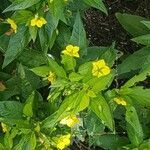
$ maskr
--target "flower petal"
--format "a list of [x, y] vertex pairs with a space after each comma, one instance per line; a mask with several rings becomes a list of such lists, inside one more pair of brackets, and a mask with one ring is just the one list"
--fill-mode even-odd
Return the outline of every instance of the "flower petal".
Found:
[[101, 70], [104, 75], [108, 75], [110, 72], [110, 68], [108, 66], [104, 66], [106, 67], [102, 68], [102, 70]]
[[73, 45], [68, 45], [67, 47], [66, 45], [66, 50], [70, 50], [69, 51], [73, 49]]

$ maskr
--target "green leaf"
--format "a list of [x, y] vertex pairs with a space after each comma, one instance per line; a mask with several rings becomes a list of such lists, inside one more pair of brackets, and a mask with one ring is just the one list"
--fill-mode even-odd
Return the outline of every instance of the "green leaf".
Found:
[[26, 116], [31, 117], [33, 116], [33, 106], [35, 93], [33, 92], [28, 98], [25, 103], [23, 110], [23, 112]]
[[107, 14], [107, 10], [102, 0], [83, 0], [86, 4], [90, 6], [100, 10], [106, 14]]
[[37, 75], [41, 77], [45, 77], [49, 74], [50, 70], [50, 67], [45, 65], [44, 66], [36, 67], [31, 69], [29, 69]]
[[5, 53], [7, 49], [10, 37], [4, 34], [1, 36], [0, 37], [0, 51], [3, 53]]
[[47, 64], [47, 59], [45, 55], [42, 54], [44, 53], [35, 50], [25, 49], [18, 58], [18, 62], [19, 61], [24, 65], [29, 67], [33, 67], [31, 68], [35, 67]]
[[87, 48], [87, 55], [82, 58], [86, 59], [86, 61], [94, 61], [98, 59], [104, 59], [105, 61], [110, 67], [113, 66], [113, 65], [115, 61], [119, 56], [117, 53], [117, 50], [112, 47], [113, 46], [107, 47], [100, 47], [95, 46]]
[[150, 45], [150, 34], [146, 34], [146, 35], [139, 36], [135, 38], [134, 38], [131, 40], [139, 44], [146, 45]]
[[16, 101], [0, 101], [0, 117], [14, 119], [21, 119], [23, 114], [23, 105], [20, 103]]
[[150, 33], [150, 30], [148, 28], [143, 25], [141, 21], [144, 21], [148, 19], [139, 16], [127, 14], [126, 13], [122, 14], [120, 13], [116, 13], [116, 16], [118, 20], [125, 30], [127, 30], [129, 33], [135, 37], [138, 36]]
[[150, 106], [150, 89], [143, 89], [143, 87], [136, 87], [134, 88], [130, 88], [130, 89], [129, 93], [125, 94], [128, 96], [132, 99], [133, 103], [138, 104], [140, 105], [138, 106], [143, 106], [147, 107]]
[[22, 134], [22, 138], [21, 139], [18, 143], [14, 148], [16, 150], [35, 150], [36, 146], [36, 137], [34, 133], [32, 132], [29, 134]]
[[29, 32], [32, 40], [34, 41], [32, 42], [35, 42], [37, 35], [37, 31], [38, 31], [36, 27], [34, 27], [30, 26], [29, 28]]
[[76, 61], [73, 57], [65, 55], [62, 55], [62, 59], [61, 63], [63, 64], [65, 69], [69, 71], [70, 70], [74, 70], [76, 65]]
[[28, 121], [27, 120], [19, 119], [5, 118], [1, 118], [0, 116], [0, 122], [2, 122], [10, 126], [14, 126], [18, 128], [23, 128], [27, 129], [31, 128], [31, 127]]
[[149, 29], [150, 29], [150, 21], [140, 21]]
[[65, 78], [66, 77], [66, 73], [64, 69], [62, 68], [64, 67], [59, 66], [58, 63], [51, 58], [48, 58], [48, 64], [51, 70], [55, 73], [57, 73], [55, 74], [59, 77]]
[[[56, 47], [54, 47], [55, 49], [53, 50], [58, 49], [63, 50], [66, 46], [67, 44], [68, 46], [68, 40], [69, 42], [72, 32], [71, 34], [71, 29], [65, 24], [61, 22], [60, 21], [58, 28], [59, 28], [58, 33], [59, 37], [58, 35], [54, 46]], [[55, 51], [56, 55], [59, 56], [58, 54], [59, 53]], [[59, 51], [60, 53], [62, 52], [60, 51]]]
[[95, 77], [91, 79], [87, 82], [85, 83], [90, 86], [92, 91], [95, 91], [93, 92], [97, 93], [107, 88], [111, 85], [112, 81], [113, 81], [114, 75], [115, 74], [113, 70], [111, 74], [110, 72], [110, 74], [99, 78]]
[[147, 77], [148, 76], [150, 75], [150, 67], [149, 66], [143, 70], [137, 75], [136, 75], [127, 81], [122, 87], [123, 88], [131, 87], [135, 85], [137, 82], [144, 81]]
[[81, 91], [76, 93], [69, 96], [65, 98], [58, 110], [59, 111], [57, 111], [53, 114], [45, 119], [42, 123], [43, 124], [42, 128], [53, 128], [57, 122], [64, 118], [70, 114], [76, 114], [76, 113], [81, 111], [88, 107], [89, 103], [89, 97], [87, 95], [85, 90], [83, 90]]
[[4, 137], [4, 142], [6, 150], [7, 149], [12, 149], [13, 145], [13, 138], [12, 138], [10, 133], [8, 132], [7, 131]]
[[69, 74], [69, 77], [70, 81], [74, 82], [75, 81], [80, 81], [83, 77], [83, 76], [77, 73], [73, 72]]
[[24, 9], [28, 8], [40, 2], [42, 0], [14, 0], [16, 1], [12, 1], [14, 2], [2, 12], [5, 12], [12, 11]]
[[1, 150], [5, 150], [4, 145], [3, 146], [0, 142], [0, 148]]
[[123, 136], [119, 136], [115, 134], [109, 133], [111, 134], [107, 133], [104, 132], [102, 135], [96, 135], [91, 138], [94, 145], [100, 146], [102, 148], [106, 150], [106, 149], [109, 150], [118, 150], [122, 148], [122, 146], [123, 146], [129, 143], [128, 139]]
[[31, 20], [33, 17], [33, 13], [31, 11], [27, 10], [19, 10], [21, 11], [16, 11], [12, 16], [11, 18], [14, 19], [17, 24], [25, 24], [23, 23], [27, 24], [30, 20], [31, 22]]
[[7, 32], [9, 30], [10, 26], [9, 24], [3, 23], [0, 22], [0, 30], [1, 28], [0, 32], [0, 36], [1, 36]]
[[0, 99], [1, 101], [4, 100], [2, 101], [8, 100], [12, 97], [19, 94], [20, 92], [20, 77], [19, 79], [16, 75], [16, 77], [13, 77], [11, 78], [5, 82], [6, 90], [2, 92], [0, 92]]
[[128, 135], [130, 140], [132, 144], [137, 146], [138, 145], [142, 143], [143, 139], [143, 133], [141, 125], [139, 121], [137, 113], [134, 107], [130, 106], [128, 107], [126, 107], [126, 122]]
[[92, 76], [92, 70], [91, 72], [92, 68], [92, 63], [91, 62], [87, 62], [79, 66], [78, 73], [85, 76], [88, 74], [91, 74]]
[[102, 123], [100, 119], [94, 112], [90, 111], [89, 111], [84, 119], [84, 126], [86, 127], [88, 134], [88, 135], [93, 136], [97, 135], [95, 134], [100, 134], [104, 132], [105, 127]]
[[101, 119], [103, 123], [113, 131], [114, 129], [114, 123], [111, 111], [109, 106], [106, 101], [102, 95], [100, 95], [90, 101], [90, 107], [93, 112]]
[[9, 42], [7, 50], [5, 54], [5, 58], [3, 64], [3, 68], [5, 67], [13, 61], [22, 51], [24, 47], [28, 44], [29, 38], [27, 30], [27, 27], [23, 26], [19, 28], [16, 34], [12, 35]]
[[49, 7], [51, 12], [54, 17], [61, 20], [66, 23], [66, 20], [64, 12], [65, 8], [65, 2], [61, 0], [54, 0], [49, 2]]
[[150, 64], [150, 47], [145, 47], [137, 51], [131, 55], [129, 56], [125, 59], [123, 61], [119, 66], [118, 64], [117, 73], [119, 74], [130, 73], [128, 72], [135, 71], [140, 70], [140, 69], [148, 67]]
[[40, 42], [42, 50], [46, 53], [47, 53], [49, 47], [50, 48], [52, 47], [54, 43], [53, 44], [53, 40], [55, 41], [57, 35], [56, 33], [56, 29], [58, 25], [58, 21], [60, 21], [54, 17], [51, 13], [47, 12], [46, 17], [46, 21], [47, 21], [46, 25], [42, 28], [40, 28], [39, 33], [38, 32], [39, 36]]
[[4, 72], [0, 72], [0, 76], [1, 80], [5, 81], [11, 78], [12, 76], [9, 74]]
[[[41, 88], [41, 87], [45, 86], [44, 82], [41, 81], [40, 77], [39, 77], [36, 75], [31, 71], [27, 69], [24, 68], [26, 67], [22, 68], [21, 70], [18, 70], [18, 74], [20, 77], [21, 79], [22, 77], [21, 86], [21, 95], [22, 99], [26, 100], [32, 92], [36, 90], [37, 89]], [[25, 76], [20, 75], [22, 74]], [[18, 69], [20, 69], [19, 67]], [[22, 78], [23, 77], [25, 78]]]
[[108, 46], [99, 58], [100, 59], [104, 59], [106, 63], [109, 67], [112, 67], [119, 56], [117, 53], [117, 50], [115, 49], [111, 46], [109, 48]]
[[83, 96], [76, 100], [76, 106], [74, 112], [75, 113], [79, 112], [87, 108], [89, 105], [90, 100], [89, 95], [87, 95], [86, 91]]
[[145, 140], [139, 147], [139, 150], [145, 150], [143, 149], [147, 150], [150, 149], [150, 139]]
[[81, 55], [85, 55], [87, 53], [86, 46], [87, 48], [87, 44], [86, 33], [82, 22], [79, 11], [76, 16], [75, 22], [73, 28], [72, 35], [70, 39], [69, 43], [73, 45], [79, 46], [80, 48]]

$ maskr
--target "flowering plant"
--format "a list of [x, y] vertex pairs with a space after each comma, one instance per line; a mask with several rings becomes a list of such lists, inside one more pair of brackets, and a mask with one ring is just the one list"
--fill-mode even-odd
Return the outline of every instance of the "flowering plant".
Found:
[[[45, 150], [66, 149], [75, 143], [88, 141], [88, 149], [93, 148], [93, 146], [99, 146], [105, 149], [140, 149], [149, 147], [149, 139], [148, 141], [149, 132], [145, 132], [145, 128], [150, 122], [143, 123], [145, 120], [144, 115], [148, 117], [150, 102], [150, 89], [141, 87], [140, 82], [145, 80], [150, 73], [149, 60], [149, 44], [148, 40], [149, 34], [143, 35], [138, 34], [133, 40], [147, 46], [129, 56], [118, 65], [118, 61], [123, 58], [121, 52], [115, 49], [115, 43], [107, 47], [90, 46], [87, 39], [86, 34], [82, 20], [84, 12], [91, 6], [107, 14], [106, 8], [102, 0], [11, 0], [1, 0], [5, 2], [0, 9], [0, 14], [3, 14], [0, 20], [0, 53], [2, 60], [0, 74], [0, 116], [1, 128], [0, 149], [25, 150]], [[137, 33], [137, 27], [142, 19], [142, 26], [144, 33], [149, 33], [149, 22], [139, 17], [131, 16], [138, 22], [132, 33]], [[125, 29], [131, 31], [131, 24], [126, 22], [126, 18], [120, 17], [123, 14], [116, 14], [117, 17]], [[106, 138], [112, 140], [113, 145], [107, 144]], [[120, 79], [125, 79], [122, 84], [118, 83]], [[120, 128], [122, 135], [118, 133]], [[138, 61], [137, 56], [141, 56]], [[140, 62], [138, 66], [136, 62]]]

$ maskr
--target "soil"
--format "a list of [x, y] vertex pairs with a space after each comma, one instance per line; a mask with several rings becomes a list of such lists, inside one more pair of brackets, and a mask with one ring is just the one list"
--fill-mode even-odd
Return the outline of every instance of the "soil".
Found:
[[89, 9], [85, 14], [85, 26], [87, 33], [88, 38], [90, 42], [90, 45], [102, 46], [106, 46], [111, 45], [115, 40], [116, 44], [116, 48], [126, 54], [132, 53], [140, 48], [139, 47], [136, 43], [135, 43], [131, 41], [131, 37], [122, 27], [117, 20], [115, 16], [115, 13], [119, 12], [124, 13], [129, 13], [134, 15], [138, 15], [149, 18], [150, 12], [150, 5], [149, 0], [106, 0], [106, 4], [108, 12], [108, 16], [98, 10], [94, 9]]

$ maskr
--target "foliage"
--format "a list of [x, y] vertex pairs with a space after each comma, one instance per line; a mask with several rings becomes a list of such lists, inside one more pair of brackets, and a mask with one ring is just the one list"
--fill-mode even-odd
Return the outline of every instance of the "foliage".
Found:
[[[133, 36], [132, 40], [140, 44], [144, 45], [143, 48], [132, 54], [124, 59], [115, 48], [115, 43], [107, 47], [103, 47], [89, 46], [82, 20], [84, 13], [89, 7], [93, 7], [107, 14], [107, 10], [102, 0], [6, 0], [2, 0], [0, 8], [0, 54], [4, 56], [0, 65], [0, 116], [1, 128], [0, 149], [17, 150], [40, 150], [63, 149], [71, 145], [72, 141], [88, 141], [89, 148], [96, 146], [106, 149], [114, 150], [119, 149], [149, 149], [150, 146], [149, 131], [150, 120], [148, 119], [150, 112], [150, 89], [143, 87], [140, 83], [148, 78], [150, 74], [150, 46], [150, 21], [145, 18], [128, 14], [116, 13], [117, 18], [123, 27]], [[125, 79], [127, 81], [117, 87], [113, 86], [117, 79]], [[116, 66], [117, 60], [121, 60], [120, 64]]]

